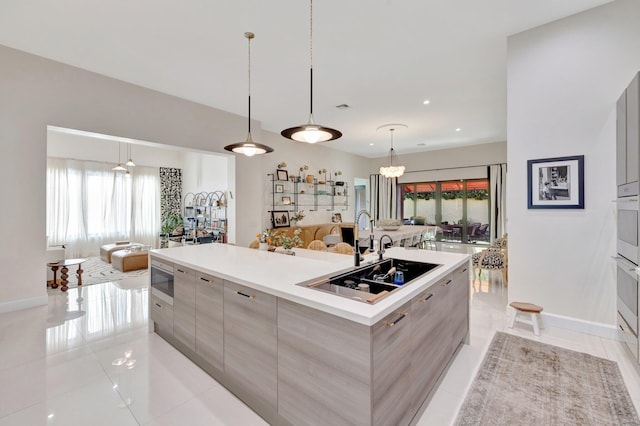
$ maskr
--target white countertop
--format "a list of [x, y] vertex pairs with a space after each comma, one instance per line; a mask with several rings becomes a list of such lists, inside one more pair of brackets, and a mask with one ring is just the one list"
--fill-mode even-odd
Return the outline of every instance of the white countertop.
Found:
[[[366, 325], [372, 325], [402, 305], [456, 268], [468, 262], [469, 256], [461, 254], [424, 250], [398, 248], [394, 247], [386, 250], [384, 258], [394, 258], [443, 264], [423, 277], [392, 293], [373, 305], [297, 285], [296, 284], [313, 282], [323, 277], [332, 276], [353, 269], [354, 256], [301, 249], [295, 249], [296, 257], [282, 254], [225, 244], [203, 244], [151, 250], [151, 256], [157, 259], [180, 264], [198, 271], [241, 284], [260, 291], [354, 321]], [[367, 262], [377, 260], [377, 254], [365, 255], [365, 262], [361, 262], [361, 267]]]

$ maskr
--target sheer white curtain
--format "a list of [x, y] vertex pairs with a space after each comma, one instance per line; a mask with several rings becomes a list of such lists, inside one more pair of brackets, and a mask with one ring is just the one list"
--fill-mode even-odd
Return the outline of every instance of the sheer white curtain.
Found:
[[397, 196], [398, 178], [387, 178], [379, 174], [370, 175], [370, 186], [371, 214], [375, 221], [382, 219], [397, 218], [398, 210], [398, 201]]
[[495, 238], [503, 237], [501, 236], [507, 232], [506, 225], [506, 196], [507, 174], [507, 168], [506, 164], [498, 164], [489, 166], [490, 180], [490, 189], [491, 203], [490, 208], [491, 216], [490, 221], [491, 239], [492, 243]]
[[47, 162], [47, 234], [49, 238], [49, 244], [67, 244], [66, 257], [97, 256], [101, 245], [121, 240], [127, 240], [154, 245], [159, 228], [159, 173], [156, 169], [144, 167], [136, 167], [129, 177], [122, 173], [112, 171], [112, 164], [65, 159], [49, 158]]

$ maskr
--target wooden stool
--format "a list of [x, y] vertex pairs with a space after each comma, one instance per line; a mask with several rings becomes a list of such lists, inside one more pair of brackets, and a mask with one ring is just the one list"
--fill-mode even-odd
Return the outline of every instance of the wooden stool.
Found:
[[[533, 326], [534, 333], [537, 337], [539, 334], [539, 329], [542, 328], [541, 323], [540, 313], [543, 309], [542, 307], [534, 304], [521, 302], [513, 302], [509, 304], [515, 310], [512, 316], [509, 324], [509, 328], [513, 328], [516, 321], [528, 324]], [[519, 318], [518, 315], [521, 314], [528, 314], [530, 318]]]

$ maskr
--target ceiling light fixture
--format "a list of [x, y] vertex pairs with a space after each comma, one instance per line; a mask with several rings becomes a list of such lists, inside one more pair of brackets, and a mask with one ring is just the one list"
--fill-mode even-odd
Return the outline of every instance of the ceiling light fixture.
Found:
[[133, 162], [131, 154], [131, 144], [127, 144], [128, 160], [125, 166], [134, 167], [137, 165]]
[[339, 131], [331, 128], [316, 124], [313, 118], [313, 38], [313, 9], [312, 0], [310, 0], [310, 113], [308, 123], [298, 126], [286, 129], [281, 132], [281, 135], [289, 139], [300, 142], [311, 143], [330, 141], [340, 138], [343, 134]]
[[253, 141], [251, 133], [251, 50], [250, 45], [251, 41], [255, 36], [255, 34], [251, 32], [245, 32], [244, 35], [248, 42], [248, 133], [245, 141], [225, 146], [224, 149], [235, 153], [247, 155], [246, 156], [250, 157], [257, 154], [264, 154], [273, 152], [272, 148], [266, 145], [260, 144]]
[[423, 104], [426, 105], [430, 104], [430, 100], [427, 100], [423, 101]]
[[112, 171], [126, 171], [126, 167], [125, 169], [120, 162], [120, 157], [121, 151], [120, 153], [121, 144], [122, 143], [118, 142], [118, 162], [116, 166], [112, 168]]
[[378, 127], [377, 130], [384, 128], [389, 128], [391, 137], [391, 145], [389, 153], [389, 165], [380, 167], [379, 171], [381, 175], [387, 178], [396, 178], [401, 176], [404, 174], [405, 168], [404, 166], [393, 166], [394, 161], [395, 153], [393, 146], [393, 133], [397, 127], [401, 126], [406, 128], [407, 126], [403, 124], [398, 123], [396, 124], [389, 124]]

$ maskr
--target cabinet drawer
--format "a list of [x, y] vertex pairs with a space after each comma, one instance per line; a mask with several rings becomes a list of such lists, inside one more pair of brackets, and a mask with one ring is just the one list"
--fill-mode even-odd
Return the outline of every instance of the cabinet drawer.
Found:
[[196, 278], [196, 352], [220, 371], [224, 371], [223, 360], [223, 282], [221, 279], [197, 272]]
[[174, 337], [192, 351], [195, 351], [195, 272], [181, 265], [175, 264], [174, 269]]
[[277, 297], [231, 282], [224, 281], [224, 366], [225, 376], [230, 380], [243, 392], [255, 396], [265, 404], [276, 410], [277, 406]]
[[372, 329], [373, 345], [373, 387], [372, 404], [374, 425], [393, 425], [408, 424], [411, 418], [412, 395], [408, 392], [411, 384], [411, 303], [407, 303], [374, 325]]
[[173, 322], [174, 316], [173, 311], [173, 307], [164, 301], [155, 296], [151, 296], [150, 303], [151, 308], [150, 311], [150, 316], [154, 323], [154, 330], [160, 334], [172, 336], [173, 334]]

